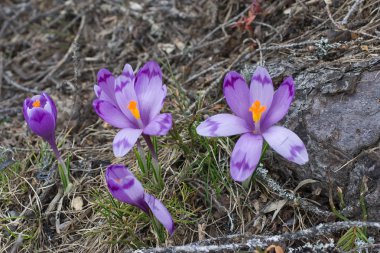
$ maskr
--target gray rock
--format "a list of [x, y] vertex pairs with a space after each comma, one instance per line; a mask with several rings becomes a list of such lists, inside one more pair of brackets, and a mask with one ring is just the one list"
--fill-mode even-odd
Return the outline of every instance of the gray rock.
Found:
[[[296, 132], [307, 145], [310, 161], [306, 166], [298, 166], [281, 159], [278, 155], [274, 154], [277, 161], [289, 168], [292, 174], [300, 180], [308, 178], [316, 179], [321, 182], [322, 194], [328, 195], [329, 179], [333, 185], [333, 192], [336, 192], [336, 186], [342, 187], [346, 202], [356, 211], [350, 214], [360, 219], [359, 197], [360, 189], [364, 175], [368, 178], [368, 191], [365, 197], [367, 204], [369, 219], [379, 220], [380, 214], [380, 150], [379, 146], [380, 132], [380, 60], [375, 59], [360, 62], [341, 64], [337, 66], [327, 64], [307, 68], [306, 66], [288, 68], [289, 63], [276, 63], [268, 64], [270, 73], [276, 72], [273, 68], [284, 69], [281, 78], [286, 74], [292, 74], [296, 83], [296, 98], [285, 121], [284, 125]], [[279, 64], [286, 67], [278, 67]]]

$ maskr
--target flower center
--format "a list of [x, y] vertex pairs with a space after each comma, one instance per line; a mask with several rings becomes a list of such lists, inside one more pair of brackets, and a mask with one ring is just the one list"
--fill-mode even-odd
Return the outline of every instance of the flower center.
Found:
[[41, 103], [40, 100], [35, 100], [32, 104], [33, 107], [41, 107]]
[[137, 102], [133, 100], [132, 99], [129, 103], [127, 108], [128, 108], [133, 116], [138, 120], [140, 119], [140, 113], [137, 107]]
[[265, 112], [266, 108], [266, 106], [262, 106], [260, 102], [261, 101], [256, 100], [251, 106], [249, 109], [249, 110], [252, 114], [253, 121], [254, 121], [256, 125], [260, 120], [262, 116], [262, 113]]

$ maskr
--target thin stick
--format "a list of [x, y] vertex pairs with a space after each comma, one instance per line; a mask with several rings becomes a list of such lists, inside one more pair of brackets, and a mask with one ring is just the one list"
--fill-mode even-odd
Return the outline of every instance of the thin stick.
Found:
[[356, 0], [355, 2], [350, 9], [344, 18], [341, 22], [342, 25], [346, 25], [348, 22], [348, 20], [353, 13], [363, 1], [364, 0]]
[[252, 250], [257, 247], [262, 248], [267, 247], [269, 244], [302, 239], [314, 239], [318, 236], [322, 236], [353, 227], [369, 227], [380, 230], [380, 222], [343, 221], [345, 222], [337, 222], [321, 224], [311, 228], [292, 233], [286, 233], [279, 235], [259, 236], [248, 236], [244, 234], [237, 234], [198, 242], [181, 246], [174, 246], [163, 248], [157, 248], [143, 249], [132, 251], [130, 250], [125, 252], [145, 253], [174, 252], [222, 252], [234, 250], [236, 251], [244, 249], [245, 250]]
[[27, 88], [19, 84], [8, 76], [5, 72], [3, 76], [5, 81], [12, 86], [19, 90], [32, 93], [39, 93], [39, 91], [32, 89]]
[[2, 86], [3, 72], [3, 54], [4, 53], [0, 52], [0, 99], [1, 97], [1, 90]]
[[299, 204], [302, 208], [315, 214], [322, 217], [329, 218], [334, 216], [334, 214], [328, 211], [322, 210], [313, 204], [302, 198], [296, 197], [293, 193], [286, 191], [274, 180], [268, 175], [268, 171], [262, 167], [259, 166], [256, 171], [256, 175], [265, 182], [266, 185], [275, 192], [281, 197]]

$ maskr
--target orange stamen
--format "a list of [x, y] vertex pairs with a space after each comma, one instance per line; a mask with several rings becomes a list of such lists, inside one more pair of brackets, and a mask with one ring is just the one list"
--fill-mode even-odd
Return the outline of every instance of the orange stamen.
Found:
[[40, 107], [41, 105], [40, 100], [35, 100], [32, 104], [33, 107]]
[[262, 106], [260, 102], [261, 101], [256, 100], [251, 106], [249, 109], [250, 112], [252, 112], [252, 117], [254, 122], [257, 123], [260, 121], [262, 114], [266, 109], [266, 106]]
[[133, 100], [132, 99], [129, 103], [127, 108], [128, 108], [134, 117], [138, 120], [140, 119], [140, 113], [138, 108], [137, 107], [137, 102]]

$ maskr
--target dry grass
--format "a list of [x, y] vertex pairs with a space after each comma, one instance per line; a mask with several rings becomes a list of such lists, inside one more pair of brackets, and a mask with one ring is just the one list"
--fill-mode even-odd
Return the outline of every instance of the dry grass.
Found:
[[[336, 1], [340, 4], [327, 6], [321, 1], [262, 1], [262, 11], [253, 24], [254, 34], [239, 31], [230, 26], [246, 12], [249, 1], [183, 1], [153, 1], [136, 2], [87, 0], [83, 1], [20, 1], [5, 0], [0, 11], [0, 143], [0, 252], [6, 252], [18, 249], [23, 252], [115, 252], [149, 246], [182, 245], [200, 240], [238, 233], [263, 234], [298, 231], [324, 220], [289, 201], [275, 217], [268, 207], [284, 200], [261, 179], [245, 188], [229, 178], [228, 165], [235, 138], [206, 139], [195, 135], [195, 126], [206, 116], [227, 110], [221, 91], [221, 80], [228, 70], [235, 69], [249, 74], [255, 62], [277, 61], [290, 56], [299, 67], [306, 59], [316, 59], [321, 61], [354, 62], [379, 52], [380, 0], [365, 1], [347, 17], [349, 9], [356, 1]], [[123, 159], [113, 158], [111, 141], [116, 131], [97, 118], [91, 107], [96, 72], [104, 66], [118, 74], [126, 62], [138, 69], [149, 58], [160, 62], [169, 91], [164, 110], [173, 113], [175, 128], [170, 135], [158, 139], [159, 157], [165, 180], [165, 188], [158, 193], [149, 177], [141, 177], [133, 151]], [[109, 163], [123, 163], [129, 166], [143, 183], [147, 190], [162, 200], [174, 217], [177, 227], [175, 235], [162, 243], [158, 242], [147, 216], [131, 206], [115, 202], [108, 193], [104, 181], [104, 170]], [[57, 186], [56, 165], [48, 146], [28, 131], [21, 112], [21, 104], [25, 97], [44, 89], [56, 100], [59, 113], [57, 130], [64, 158], [69, 159], [74, 185], [73, 191], [64, 197]], [[272, 176], [285, 189], [292, 190], [300, 183], [292, 177], [285, 181], [276, 167]], [[322, 203], [328, 201], [301, 189], [298, 194]], [[83, 208], [72, 208], [72, 200], [79, 197], [83, 200]], [[271, 167], [269, 158], [264, 166]], [[276, 81], [282, 77], [273, 73]], [[347, 20], [345, 27], [341, 22]]]

